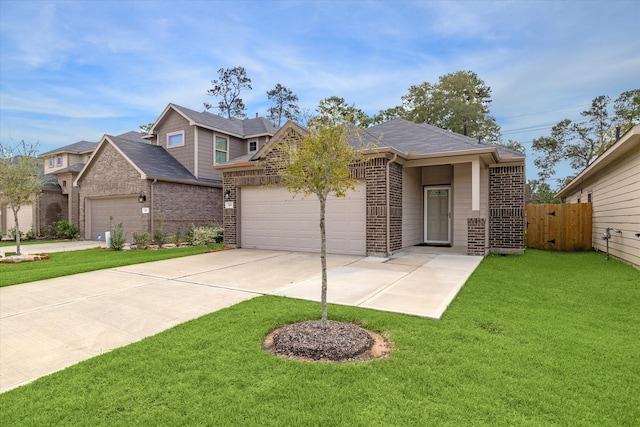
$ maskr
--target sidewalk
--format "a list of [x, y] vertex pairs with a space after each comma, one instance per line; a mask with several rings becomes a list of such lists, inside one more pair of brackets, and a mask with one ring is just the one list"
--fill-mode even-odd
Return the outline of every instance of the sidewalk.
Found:
[[[0, 288], [0, 393], [81, 361], [158, 333], [178, 324], [260, 295], [277, 295], [316, 301], [320, 298], [321, 276], [319, 254], [245, 249], [230, 250], [113, 268]], [[328, 303], [349, 305], [439, 319], [483, 257], [427, 253], [416, 249], [400, 252], [387, 259], [340, 255], [327, 255], [329, 282]], [[47, 252], [95, 247], [98, 242], [67, 242], [47, 247]]]
[[[87, 249], [99, 247], [105, 247], [105, 243], [96, 241], [60, 241], [55, 243], [31, 244], [25, 244], [22, 242], [20, 246], [22, 255], [27, 255], [47, 253], [58, 252], [62, 252]], [[16, 252], [16, 247], [15, 244], [11, 246], [4, 246], [0, 247], [0, 253], [4, 258], [6, 252]]]

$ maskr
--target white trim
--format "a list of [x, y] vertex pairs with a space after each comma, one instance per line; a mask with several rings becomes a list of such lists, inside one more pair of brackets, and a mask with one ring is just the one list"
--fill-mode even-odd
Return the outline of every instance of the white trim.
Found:
[[199, 151], [198, 147], [199, 143], [198, 134], [198, 129], [195, 125], [194, 128], [194, 176], [199, 179], [198, 173], [199, 169], [198, 160], [198, 155]]
[[213, 140], [213, 164], [215, 165], [220, 164], [217, 162], [217, 158], [216, 154], [218, 150], [217, 147], [217, 138], [225, 139], [226, 141], [226, 149], [225, 151], [226, 159], [224, 163], [228, 161], [229, 160], [230, 138], [227, 136], [221, 136], [214, 133]]
[[480, 166], [479, 159], [475, 159], [471, 161], [472, 171], [471, 175], [472, 185], [472, 211], [480, 211]]
[[[442, 185], [440, 186], [423, 186], [423, 202], [424, 218], [423, 237], [425, 243], [444, 244], [452, 244], [452, 217], [451, 213], [452, 207], [452, 185]], [[428, 240], [427, 236], [428, 218], [428, 192], [433, 190], [446, 190], [447, 192], [448, 203], [447, 212], [447, 241], [439, 240]]]
[[[180, 130], [182, 131], [171, 132], [166, 134], [166, 136], [165, 147], [168, 149], [185, 146], [185, 134], [184, 130]], [[169, 141], [172, 136], [176, 136], [177, 135], [181, 135], [183, 141], [179, 144], [173, 145], [169, 145]]]

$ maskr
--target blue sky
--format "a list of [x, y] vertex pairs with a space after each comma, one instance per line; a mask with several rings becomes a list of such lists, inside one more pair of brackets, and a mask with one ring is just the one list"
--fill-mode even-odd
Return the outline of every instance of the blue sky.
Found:
[[[298, 95], [301, 107], [314, 110], [322, 98], [337, 95], [369, 114], [400, 104], [409, 86], [427, 81], [435, 84], [440, 76], [460, 70], [473, 70], [492, 90], [491, 112], [503, 130], [503, 140], [514, 139], [528, 147], [527, 179], [536, 178], [530, 140], [548, 134], [552, 125], [565, 118], [578, 121], [594, 97], [607, 94], [614, 100], [621, 92], [640, 87], [640, 1], [411, 1], [124, 1], [50, 1], [0, 0], [0, 139], [38, 143], [40, 153], [81, 140], [98, 141], [105, 134], [120, 134], [155, 120], [169, 102], [201, 111], [204, 102], [214, 100], [206, 94], [219, 68], [244, 66], [254, 89], [243, 94], [248, 116], [265, 115], [269, 104], [265, 93], [280, 82]], [[571, 171], [564, 166], [558, 174], [565, 177]]]

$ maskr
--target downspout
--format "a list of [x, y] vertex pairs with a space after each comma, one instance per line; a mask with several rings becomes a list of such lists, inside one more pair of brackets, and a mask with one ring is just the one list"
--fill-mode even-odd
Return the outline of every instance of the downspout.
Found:
[[386, 167], [386, 209], [387, 213], [386, 218], [386, 246], [387, 256], [391, 255], [390, 229], [391, 228], [390, 223], [390, 169], [390, 164], [395, 162], [397, 158], [397, 153], [394, 153], [392, 159], [387, 162]]
[[157, 178], [152, 181], [150, 188], [150, 233], [153, 237], [154, 231], [154, 186], [157, 182]]

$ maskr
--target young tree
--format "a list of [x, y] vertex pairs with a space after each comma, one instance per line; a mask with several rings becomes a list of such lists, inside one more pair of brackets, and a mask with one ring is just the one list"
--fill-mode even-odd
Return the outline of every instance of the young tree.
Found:
[[269, 108], [267, 117], [280, 127], [282, 120], [283, 117], [289, 120], [297, 121], [300, 114], [300, 109], [297, 104], [298, 100], [298, 96], [294, 94], [290, 89], [278, 83], [273, 90], [267, 91], [268, 99], [274, 103], [275, 105]]
[[[207, 94], [218, 98], [222, 98], [218, 103], [218, 109], [221, 114], [226, 114], [228, 118], [236, 117], [237, 118], [246, 118], [245, 111], [246, 107], [240, 96], [241, 91], [247, 89], [252, 90], [251, 79], [247, 77], [244, 67], [237, 66], [237, 67], [225, 69], [221, 67], [218, 71], [219, 75], [219, 80], [212, 80], [211, 83], [213, 87], [207, 91]], [[206, 110], [212, 109], [212, 104], [206, 102], [203, 103]]]
[[298, 145], [283, 140], [274, 151], [281, 153], [276, 162], [279, 168], [281, 177], [289, 192], [296, 194], [302, 193], [304, 197], [314, 194], [318, 198], [320, 206], [321, 265], [322, 273], [321, 299], [322, 311], [321, 327], [326, 328], [327, 322], [327, 284], [325, 214], [328, 195], [344, 197], [348, 191], [354, 189], [356, 181], [351, 175], [350, 165], [361, 158], [362, 150], [353, 146], [350, 141], [359, 140], [357, 127], [347, 126], [343, 123], [330, 122], [320, 123], [309, 131]]
[[22, 206], [34, 204], [41, 191], [40, 173], [39, 162], [36, 156], [36, 152], [37, 145], [26, 144], [22, 141], [14, 147], [10, 147], [0, 142], [0, 205], [5, 205], [9, 207], [13, 213], [15, 227], [16, 251], [17, 255], [21, 255], [20, 240], [19, 222], [18, 213]]
[[539, 169], [539, 178], [543, 181], [555, 175], [555, 167], [560, 161], [567, 160], [575, 171], [581, 171], [589, 165], [610, 146], [616, 141], [616, 127], [620, 126], [622, 131], [626, 131], [636, 122], [640, 121], [640, 90], [633, 90], [622, 93], [614, 102], [614, 116], [610, 117], [610, 98], [606, 96], [598, 96], [592, 100], [591, 108], [580, 113], [586, 120], [579, 122], [573, 122], [568, 119], [564, 119], [552, 127], [550, 136], [544, 136], [533, 140], [532, 148], [541, 155], [533, 161]]
[[501, 140], [500, 128], [493, 117], [489, 115], [489, 104], [491, 100], [491, 89], [473, 71], [460, 71], [439, 77], [437, 85], [425, 82], [419, 85], [412, 85], [409, 89], [409, 93], [402, 97], [403, 105], [403, 118], [418, 123], [426, 123], [461, 134], [463, 133], [466, 125], [467, 135], [476, 138], [480, 137], [484, 141], [496, 143]]

